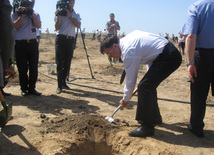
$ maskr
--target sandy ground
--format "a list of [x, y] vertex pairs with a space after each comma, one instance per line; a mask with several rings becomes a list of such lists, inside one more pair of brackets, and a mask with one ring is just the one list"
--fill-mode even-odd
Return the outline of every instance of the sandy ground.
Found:
[[[153, 137], [143, 138], [134, 138], [128, 136], [128, 132], [139, 126], [135, 120], [137, 97], [133, 97], [127, 109], [118, 111], [115, 115], [115, 123], [112, 124], [105, 120], [105, 116], [110, 116], [117, 106], [119, 101], [123, 95], [119, 93], [106, 91], [94, 88], [107, 89], [122, 92], [124, 84], [120, 85], [119, 83], [123, 68], [123, 64], [119, 63], [115, 64], [111, 67], [106, 55], [99, 54], [99, 42], [96, 40], [92, 41], [91, 36], [86, 35], [86, 44], [93, 74], [96, 79], [92, 79], [82, 42], [80, 36], [77, 41], [77, 47], [74, 54], [70, 71], [73, 81], [68, 84], [72, 90], [67, 90], [60, 94], [56, 94], [57, 83], [54, 79], [57, 75], [48, 74], [47, 69], [47, 64], [51, 64], [55, 62], [54, 36], [49, 40], [42, 38], [40, 46], [40, 52], [39, 71], [52, 77], [52, 79], [39, 73], [37, 85], [37, 90], [43, 93], [42, 96], [37, 97], [32, 95], [25, 97], [20, 96], [20, 87], [18, 81], [18, 76], [10, 82], [4, 90], [13, 94], [6, 98], [6, 103], [13, 103], [13, 117], [8, 123], [6, 127], [2, 128], [0, 134], [0, 155], [41, 155], [60, 155], [64, 154], [81, 155], [108, 155], [112, 154], [131, 155], [146, 155], [150, 154], [167, 155], [176, 155], [180, 154], [185, 155], [209, 155], [214, 154], [214, 129], [214, 107], [207, 106], [205, 121], [205, 138], [200, 139], [191, 134], [187, 129], [190, 113], [190, 105], [177, 102], [171, 102], [164, 100], [159, 100], [159, 105], [163, 120], [163, 124], [157, 127]], [[188, 102], [190, 97], [189, 83], [185, 81], [187, 77], [185, 62], [183, 57], [183, 62], [180, 68], [175, 72], [160, 85], [158, 89], [158, 98], [163, 99], [170, 99]], [[141, 79], [146, 71], [146, 67], [142, 66], [139, 71], [138, 77], [138, 81]], [[208, 102], [214, 104], [214, 99], [209, 93]], [[96, 88], [83, 87], [79, 85], [94, 87]]]

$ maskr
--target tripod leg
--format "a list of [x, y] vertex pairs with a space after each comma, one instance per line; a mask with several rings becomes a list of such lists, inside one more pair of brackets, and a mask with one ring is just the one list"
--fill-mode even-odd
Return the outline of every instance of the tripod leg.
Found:
[[85, 45], [84, 39], [82, 33], [81, 29], [80, 27], [80, 31], [82, 39], [83, 45], [85, 50], [88, 63], [90, 70], [92, 79], [95, 79], [93, 75], [90, 63], [89, 59], [89, 55], [88, 55], [86, 46]]

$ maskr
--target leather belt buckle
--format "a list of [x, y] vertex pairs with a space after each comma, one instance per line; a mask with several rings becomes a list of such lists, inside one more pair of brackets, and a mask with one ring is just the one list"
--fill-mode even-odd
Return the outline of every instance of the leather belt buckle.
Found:
[[66, 39], [73, 39], [75, 37], [71, 36], [68, 36], [67, 34]]

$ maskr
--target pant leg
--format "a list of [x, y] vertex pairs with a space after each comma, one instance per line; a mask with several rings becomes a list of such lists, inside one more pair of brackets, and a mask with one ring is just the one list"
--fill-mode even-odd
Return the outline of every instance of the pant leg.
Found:
[[27, 44], [25, 42], [21, 41], [16, 41], [15, 48], [15, 53], [17, 66], [19, 74], [19, 81], [21, 88], [22, 91], [24, 91], [28, 90], [28, 77], [27, 73], [28, 71], [27, 54]]
[[39, 57], [38, 44], [36, 40], [34, 40], [29, 43], [28, 44], [28, 57], [29, 73], [29, 89], [30, 91], [35, 89], [36, 85], [36, 83], [38, 76], [38, 61]]
[[60, 36], [56, 36], [55, 47], [56, 62], [57, 66], [57, 74], [58, 88], [62, 88], [63, 74], [63, 70], [64, 58], [63, 54], [64, 56], [65, 48], [64, 43], [65, 39], [64, 38]]
[[211, 52], [201, 51], [196, 51], [195, 54], [194, 61], [195, 59], [195, 64], [197, 71], [197, 76], [194, 83], [191, 83], [191, 113], [190, 122], [192, 126], [194, 129], [203, 130], [204, 124], [203, 120], [205, 115], [206, 107], [206, 102], [208, 94], [211, 81], [214, 74], [214, 61], [213, 63], [214, 55], [214, 51], [210, 53]]
[[165, 79], [180, 66], [182, 60], [181, 56], [179, 52], [174, 46], [174, 45], [170, 43], [165, 46], [165, 47], [163, 51], [156, 59], [148, 71], [140, 82], [138, 86], [138, 102], [136, 118], [139, 122], [143, 122], [146, 124], [152, 124], [154, 120], [154, 117], [156, 117], [160, 116], [159, 108], [157, 104], [157, 94], [156, 89], [161, 82]]
[[66, 43], [65, 48], [64, 58], [62, 59], [64, 59], [63, 70], [63, 77], [62, 81], [64, 85], [65, 84], [67, 75], [69, 74], [71, 63], [73, 56], [73, 51], [74, 39], [66, 39]]
[[185, 48], [185, 42], [181, 42], [182, 54], [184, 54]]

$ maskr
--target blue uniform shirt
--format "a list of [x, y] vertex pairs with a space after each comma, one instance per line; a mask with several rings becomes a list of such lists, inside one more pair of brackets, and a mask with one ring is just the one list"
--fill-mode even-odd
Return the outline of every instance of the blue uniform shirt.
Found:
[[[68, 16], [61, 16], [60, 21], [61, 19], [61, 23], [60, 28], [57, 32], [57, 35], [60, 34], [71, 36], [75, 37], [75, 26], [71, 20]], [[77, 22], [81, 23], [81, 19], [79, 14], [77, 12], [73, 11], [72, 10], [71, 14], [73, 17], [74, 18], [78, 21]], [[56, 21], [56, 18], [55, 19]]]
[[[26, 14], [23, 18], [23, 19], [20, 26], [19, 27], [16, 31], [15, 41], [16, 40], [21, 40], [32, 39], [36, 39], [37, 37], [36, 32], [36, 28], [34, 24], [33, 25], [33, 21], [32, 16], [28, 16]], [[15, 21], [17, 20], [19, 16], [18, 17], [17, 13], [13, 13], [15, 14], [12, 14], [12, 20]], [[34, 15], [35, 13], [37, 19], [40, 21], [40, 17], [38, 13], [34, 12]]]
[[190, 6], [188, 10], [187, 20], [182, 29], [182, 34], [186, 35], [189, 34], [196, 34], [197, 36], [196, 47], [205, 48], [214, 48], [214, 0], [199, 0]]

